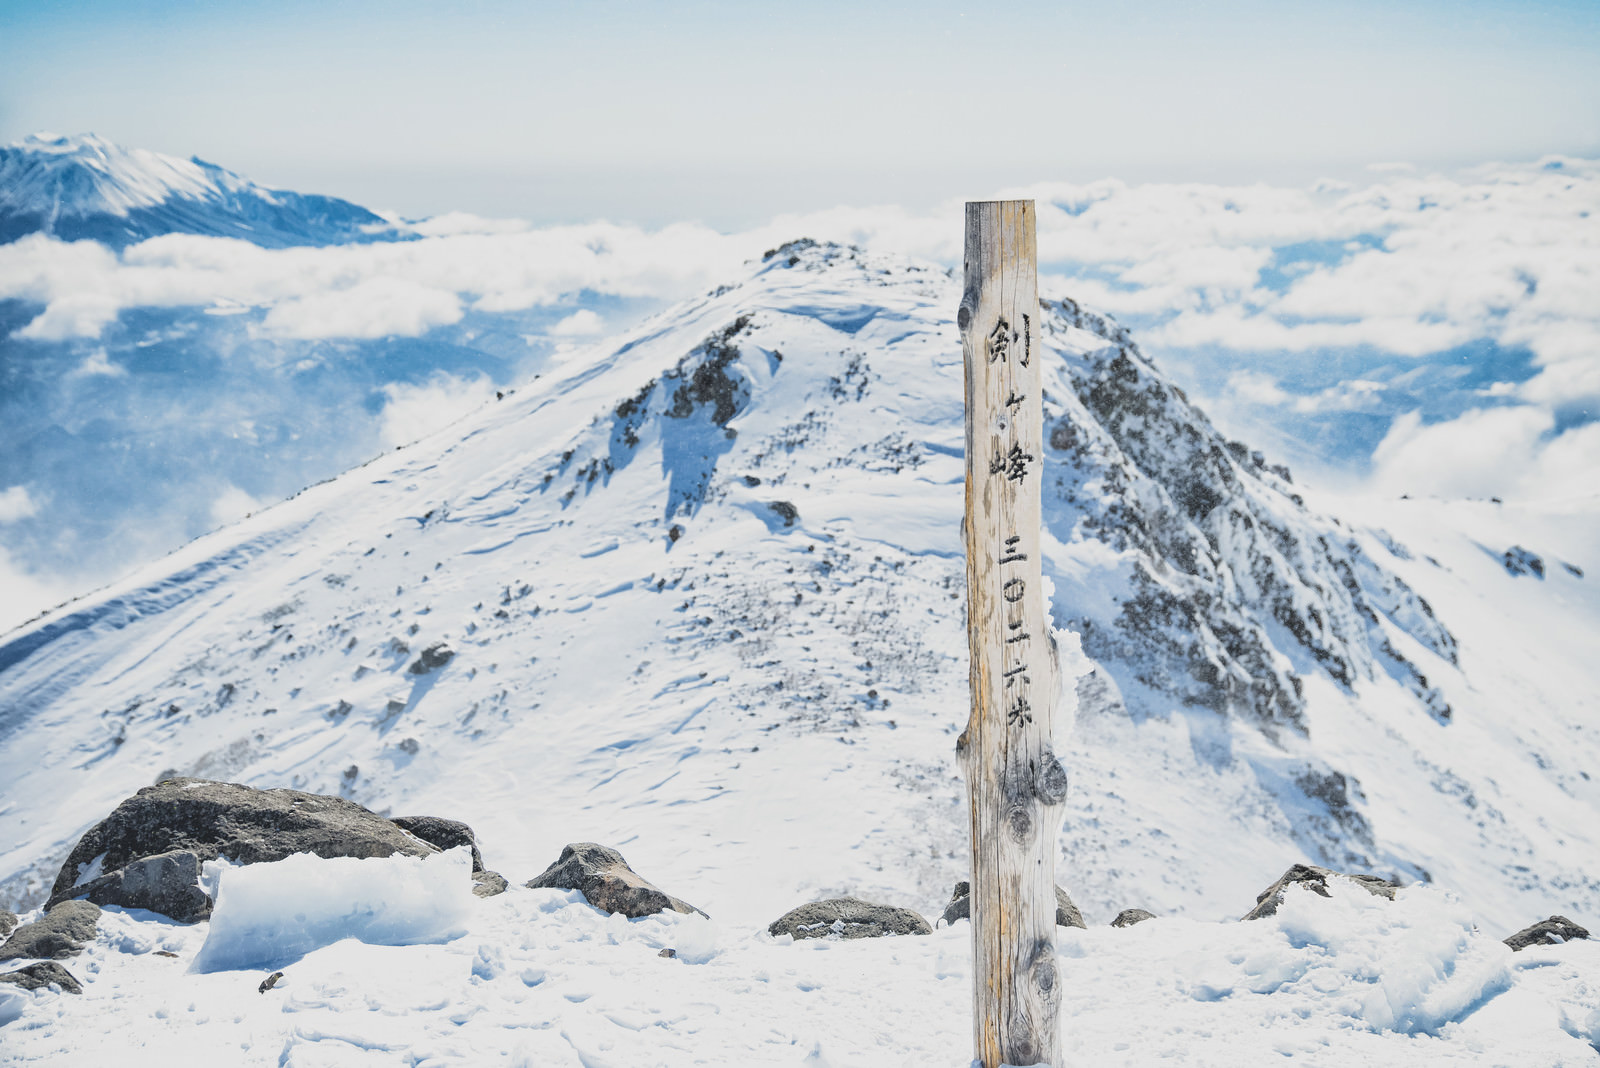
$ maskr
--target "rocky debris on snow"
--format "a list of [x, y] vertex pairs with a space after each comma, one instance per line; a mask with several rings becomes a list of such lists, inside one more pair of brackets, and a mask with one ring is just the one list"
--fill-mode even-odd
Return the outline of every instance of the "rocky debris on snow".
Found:
[[56, 985], [65, 993], [82, 995], [83, 986], [66, 968], [52, 961], [43, 961], [0, 975], [0, 983], [14, 984], [26, 990], [35, 991]]
[[660, 950], [657, 956], [664, 958], [676, 958], [677, 956], [676, 949], [668, 947]]
[[[944, 922], [948, 925], [960, 919], [970, 919], [970, 884], [966, 881], [961, 881], [955, 884], [951, 899], [943, 914]], [[1086, 925], [1078, 909], [1065, 890], [1058, 885], [1056, 889], [1056, 925], [1086, 929]]]
[[528, 888], [554, 888], [580, 891], [591, 905], [602, 910], [635, 918], [668, 911], [706, 915], [702, 910], [666, 893], [633, 871], [618, 851], [595, 843], [576, 843], [565, 846], [558, 859], [542, 874], [524, 884]]
[[1117, 928], [1130, 927], [1143, 921], [1155, 918], [1154, 914], [1146, 910], [1138, 908], [1129, 908], [1121, 911], [1110, 925]]
[[1515, 952], [1537, 945], [1555, 945], [1578, 939], [1586, 939], [1590, 937], [1589, 931], [1563, 916], [1553, 915], [1547, 919], [1540, 921], [1502, 940]]
[[78, 954], [95, 938], [101, 909], [93, 903], [82, 901], [69, 901], [54, 906], [41, 919], [19, 926], [0, 946], [0, 961], [20, 959], [62, 959]]
[[443, 642], [438, 642], [424, 648], [416, 659], [408, 668], [409, 673], [415, 675], [425, 675], [445, 666], [454, 658], [456, 652]]
[[[189, 778], [173, 778], [140, 790], [83, 835], [62, 866], [52, 889], [51, 904], [86, 895], [85, 884], [98, 881], [98, 873], [121, 874], [129, 865], [179, 851], [191, 853], [199, 863], [222, 856], [240, 865], [276, 861], [304, 851], [323, 857], [385, 857], [395, 854], [418, 856], [433, 854], [436, 848], [408, 834], [392, 822], [347, 799], [286, 789], [258, 790], [243, 785]], [[96, 879], [83, 879], [94, 871]]]
[[258, 987], [258, 993], [263, 994], [272, 989], [276, 984], [285, 974], [281, 971], [275, 971], [260, 983]]
[[1540, 556], [1520, 546], [1514, 545], [1506, 550], [1502, 557], [1502, 563], [1508, 573], [1515, 576], [1531, 574], [1541, 579], [1545, 578], [1545, 564]]
[[1564, 561], [1561, 566], [1569, 573], [1575, 577], [1580, 579], [1584, 577], [1584, 572], [1582, 568], [1578, 566]]
[[809, 903], [795, 908], [769, 925], [768, 933], [775, 936], [787, 934], [798, 940], [834, 936], [850, 939], [899, 935], [927, 935], [933, 930], [921, 915], [910, 909], [866, 902], [850, 897], [844, 897]]
[[71, 896], [84, 898], [96, 904], [144, 909], [162, 914], [181, 923], [191, 923], [210, 918], [212, 901], [200, 887], [201, 858], [190, 850], [178, 850], [132, 861], [120, 869], [71, 888]]
[[1327, 888], [1329, 878], [1343, 879], [1362, 887], [1372, 894], [1393, 900], [1399, 886], [1397, 882], [1372, 875], [1343, 873], [1316, 866], [1297, 863], [1293, 865], [1273, 884], [1259, 894], [1256, 905], [1240, 919], [1253, 920], [1274, 915], [1282, 903], [1284, 892], [1290, 884], [1298, 883], [1322, 897], [1332, 897]]
[[18, 923], [18, 918], [16, 914], [6, 910], [0, 910], [0, 938], [7, 936]]

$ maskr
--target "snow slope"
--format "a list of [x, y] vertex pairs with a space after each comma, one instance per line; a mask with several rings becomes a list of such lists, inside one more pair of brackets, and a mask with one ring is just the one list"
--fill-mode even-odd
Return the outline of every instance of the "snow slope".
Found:
[[117, 249], [160, 234], [181, 233], [240, 238], [265, 247], [336, 244], [354, 241], [391, 240], [404, 235], [388, 221], [359, 206], [336, 198], [267, 189], [223, 168], [197, 159], [183, 160], [142, 149], [128, 149], [91, 134], [70, 137], [37, 135], [0, 148], [0, 244], [36, 232], [68, 240], [97, 240]]
[[[136, 788], [172, 772], [349, 795], [379, 811], [438, 814], [473, 824], [488, 862], [517, 883], [539, 872], [569, 840], [618, 846], [640, 872], [732, 928], [752, 929], [811, 896], [849, 892], [936, 913], [966, 865], [964, 795], [951, 757], [967, 704], [960, 545], [962, 414], [956, 283], [943, 271], [842, 247], [796, 242], [753, 264], [741, 279], [653, 318], [625, 339], [575, 353], [533, 383], [436, 434], [205, 538], [119, 584], [9, 634], [0, 655], [0, 888], [9, 903], [35, 904], [78, 834]], [[1132, 905], [1206, 921], [1239, 916], [1291, 861], [1306, 859], [1432, 882], [1457, 892], [1487, 934], [1503, 934], [1556, 911], [1593, 926], [1600, 900], [1592, 642], [1600, 601], [1560, 560], [1594, 573], [1597, 502], [1571, 501], [1559, 516], [1424, 502], [1324, 502], [1221, 438], [1115, 325], [1069, 304], [1048, 311], [1046, 559], [1057, 625], [1084, 634], [1077, 725], [1057, 742], [1072, 778], [1058, 874], [1093, 925]], [[1551, 561], [1544, 580], [1509, 574], [1497, 559], [1513, 537]], [[419, 650], [443, 640], [458, 652], [443, 670], [410, 674]]]

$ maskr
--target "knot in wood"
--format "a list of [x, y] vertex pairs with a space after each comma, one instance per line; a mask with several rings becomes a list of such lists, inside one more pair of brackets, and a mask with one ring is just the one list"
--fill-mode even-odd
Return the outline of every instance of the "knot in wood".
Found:
[[1057, 976], [1054, 961], [1049, 959], [1042, 959], [1036, 963], [1032, 971], [1033, 980], [1040, 993], [1047, 998], [1055, 992]]
[[958, 309], [957, 316], [957, 321], [958, 329], [963, 331], [967, 329], [971, 322], [973, 312], [970, 305], [963, 301]]
[[1035, 781], [1035, 792], [1041, 802], [1047, 805], [1055, 805], [1064, 800], [1068, 787], [1068, 779], [1066, 771], [1057, 758], [1051, 756], [1045, 763]]
[[1010, 832], [1014, 838], [1020, 842], [1025, 842], [1031, 835], [1033, 828], [1033, 817], [1026, 806], [1018, 805], [1011, 808], [1008, 813], [1007, 821]]

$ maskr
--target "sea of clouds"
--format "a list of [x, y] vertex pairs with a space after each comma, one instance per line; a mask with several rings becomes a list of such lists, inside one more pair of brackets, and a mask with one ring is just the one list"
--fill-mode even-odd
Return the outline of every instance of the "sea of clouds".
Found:
[[[1225, 429], [1326, 479], [1384, 492], [1583, 503], [1600, 489], [1600, 161], [1550, 158], [1425, 176], [1402, 166], [1380, 168], [1361, 186], [1324, 181], [1307, 188], [1192, 184], [1046, 183], [1005, 192], [1037, 200], [1042, 294], [1071, 297], [1116, 316]], [[238, 317], [247, 342], [276, 351], [299, 345], [300, 366], [336, 362], [342, 346], [379, 339], [471, 339], [498, 317], [520, 317], [528, 344], [557, 359], [654, 309], [736, 277], [743, 262], [802, 235], [900, 252], [961, 269], [961, 203], [953, 200], [928, 213], [881, 205], [778, 217], [757, 229], [729, 234], [691, 222], [653, 230], [604, 222], [547, 227], [453, 213], [414, 224], [414, 240], [321, 248], [264, 249], [239, 240], [170, 234], [117, 251], [37, 235], [0, 247], [0, 301], [25, 310], [0, 344], [8, 362], [26, 363], [32, 345], [71, 349], [73, 377], [126, 386], [122, 350], [104, 341], [140, 309]], [[512, 361], [495, 370], [452, 365], [378, 382], [366, 447], [393, 447], [432, 431], [487, 399], [507, 374], [531, 372], [538, 362]], [[42, 507], [54, 490], [0, 474], [0, 589], [31, 602], [56, 596], [74, 583], [19, 557], [6, 527], [49, 520]], [[231, 484], [208, 487], [206, 515], [218, 522], [256, 506], [259, 496]]]

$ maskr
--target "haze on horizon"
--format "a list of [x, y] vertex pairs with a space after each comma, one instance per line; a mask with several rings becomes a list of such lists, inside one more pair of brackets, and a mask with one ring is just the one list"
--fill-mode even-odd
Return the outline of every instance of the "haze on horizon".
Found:
[[0, 142], [41, 131], [98, 133], [117, 142], [216, 161], [273, 187], [328, 193], [415, 218], [457, 210], [548, 223], [604, 218], [650, 226], [691, 218], [725, 230], [832, 205], [890, 203], [913, 209], [1045, 181], [1195, 181], [1302, 185], [1326, 177], [1356, 181], [1375, 163], [1446, 170], [1487, 161], [1600, 154], [1600, 7], [1575, 0], [1286, 5], [1244, 0], [1199, 6], [1164, 0], [1141, 4], [1019, 3], [994, 11], [946, 1], [857, 8], [837, 2], [759, 8], [722, 2], [541, 4], [283, 3], [267, 9], [241, 4], [82, 2], [47, 5], [0, 2]]

